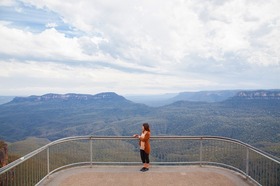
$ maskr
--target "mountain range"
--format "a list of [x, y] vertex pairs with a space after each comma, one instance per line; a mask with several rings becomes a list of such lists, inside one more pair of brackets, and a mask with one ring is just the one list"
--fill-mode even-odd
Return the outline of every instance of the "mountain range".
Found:
[[206, 91], [195, 94], [187, 93], [178, 94], [166, 100], [174, 100], [169, 104], [157, 107], [153, 107], [140, 103], [136, 103], [124, 97], [113, 92], [106, 92], [94, 95], [84, 94], [48, 94], [40, 96], [16, 97], [10, 102], [0, 105], [0, 139], [11, 142], [19, 141], [31, 136], [53, 140], [68, 136], [83, 135], [100, 135], [123, 136], [130, 136], [135, 133], [140, 132], [142, 123], [147, 122], [151, 124], [152, 135], [206, 135], [223, 136], [237, 139], [261, 148], [275, 155], [280, 156], [280, 90], [255, 90], [253, 91]]
[[260, 98], [264, 98], [264, 99], [270, 96], [270, 98], [279, 98], [279, 95], [276, 94], [280, 92], [279, 90], [254, 90], [250, 91], [242, 90], [218, 90], [216, 91], [210, 91], [188, 92], [172, 93], [160, 95], [147, 95], [145, 96], [141, 95], [137, 96], [133, 95], [124, 96], [128, 99], [134, 102], [138, 103], [142, 103], [148, 105], [148, 106], [157, 107], [166, 105], [171, 104], [177, 101], [184, 101], [205, 102], [209, 102], [209, 103], [225, 101], [226, 100], [237, 95], [238, 93], [244, 95], [238, 95], [240, 97], [249, 99], [254, 96], [254, 99]]

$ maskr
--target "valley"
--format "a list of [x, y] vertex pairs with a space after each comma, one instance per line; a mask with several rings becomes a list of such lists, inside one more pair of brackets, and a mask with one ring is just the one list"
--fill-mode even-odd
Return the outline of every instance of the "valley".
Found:
[[279, 91], [274, 90], [272, 91], [266, 91], [266, 94], [260, 94], [260, 91], [253, 91], [240, 93], [233, 97], [229, 97], [222, 101], [211, 102], [201, 101], [187, 101], [185, 100], [177, 101], [167, 105], [156, 107], [148, 106], [142, 103], [136, 103], [128, 100], [124, 97], [112, 92], [102, 93], [95, 95], [71, 94], [62, 95], [58, 94], [48, 94], [41, 96], [20, 97], [14, 98], [11, 102], [0, 105], [0, 139], [12, 143], [18, 142], [30, 137], [42, 138], [52, 141], [63, 137], [84, 135], [103, 136], [129, 136], [140, 132], [142, 123], [147, 122], [151, 124], [152, 135], [171, 135], [194, 136], [202, 135], [221, 136], [237, 139], [250, 144], [276, 156], [280, 158], [280, 106]]

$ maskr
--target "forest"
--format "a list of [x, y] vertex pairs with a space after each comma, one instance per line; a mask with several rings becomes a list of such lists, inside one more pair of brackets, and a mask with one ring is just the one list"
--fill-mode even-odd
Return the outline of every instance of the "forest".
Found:
[[75, 95], [68, 99], [62, 98], [56, 95], [49, 95], [46, 99], [40, 98], [40, 102], [37, 97], [18, 98], [8, 103], [0, 105], [0, 139], [12, 143], [24, 140], [29, 137], [43, 138], [52, 141], [63, 137], [87, 135], [98, 136], [130, 136], [135, 133], [140, 132], [142, 123], [147, 122], [150, 124], [153, 136], [177, 136], [196, 136], [200, 135], [221, 136], [237, 139], [250, 144], [278, 157], [280, 156], [280, 99], [242, 99], [239, 97], [232, 97], [220, 102], [177, 101], [171, 104], [158, 107], [151, 107], [143, 104], [135, 103], [115, 93], [102, 93], [98, 95]]

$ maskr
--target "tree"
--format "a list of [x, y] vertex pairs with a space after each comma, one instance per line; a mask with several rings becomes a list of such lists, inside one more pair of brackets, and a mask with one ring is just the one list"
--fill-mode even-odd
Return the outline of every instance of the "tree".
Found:
[[8, 147], [7, 145], [4, 141], [0, 141], [0, 168], [8, 164]]

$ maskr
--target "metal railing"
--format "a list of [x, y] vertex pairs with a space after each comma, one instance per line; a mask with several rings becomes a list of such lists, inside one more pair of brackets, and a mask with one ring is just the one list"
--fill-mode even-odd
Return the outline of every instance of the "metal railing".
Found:
[[[103, 164], [140, 164], [138, 140], [131, 137], [105, 137], [83, 136], [79, 136], [60, 139], [54, 141], [28, 154], [0, 169], [0, 186], [5, 185], [38, 185], [51, 174], [62, 169], [73, 166], [89, 165], [88, 166]], [[209, 165], [224, 167], [239, 172], [259, 185], [275, 186], [280, 185], [280, 160], [258, 149], [240, 141], [228, 138], [221, 137], [201, 136], [158, 136], [152, 137], [150, 141], [152, 149], [150, 156], [151, 164], [158, 165], [189, 165], [194, 164], [202, 166]]]

